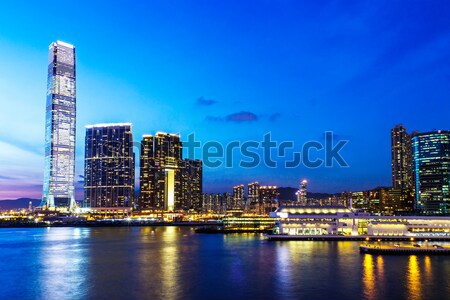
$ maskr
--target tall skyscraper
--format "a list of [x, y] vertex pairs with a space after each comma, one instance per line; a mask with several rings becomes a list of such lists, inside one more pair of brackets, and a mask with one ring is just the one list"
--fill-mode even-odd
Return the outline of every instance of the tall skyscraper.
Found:
[[185, 210], [194, 209], [192, 210], [200, 211], [203, 203], [202, 196], [203, 187], [202, 182], [202, 161], [198, 160], [184, 159], [183, 162], [181, 171], [182, 175], [181, 187], [182, 193], [182, 199], [181, 208]]
[[391, 131], [391, 156], [392, 178], [392, 184], [393, 188], [398, 189], [413, 189], [412, 166], [412, 160], [411, 137], [407, 132], [403, 125], [399, 124], [394, 127]]
[[248, 194], [247, 192], [248, 197], [247, 198], [248, 210], [253, 211], [257, 208], [259, 202], [260, 194], [259, 195], [260, 186], [258, 182], [253, 182], [248, 184]]
[[40, 206], [44, 208], [68, 210], [72, 209], [75, 205], [74, 185], [75, 169], [75, 149], [76, 127], [76, 73], [75, 46], [59, 41], [53, 43], [49, 45], [46, 114], [45, 145], [45, 165], [43, 189], [42, 201]]
[[232, 201], [233, 199], [232, 207], [229, 207], [235, 209], [240, 209], [244, 208], [245, 199], [244, 196], [244, 186], [245, 185], [241, 184], [233, 187], [233, 196]]
[[85, 161], [85, 182], [84, 186], [85, 196], [84, 203], [86, 207], [97, 208], [119, 208], [132, 207], [134, 195], [134, 177], [135, 167], [134, 160], [132, 127], [130, 123], [121, 123], [113, 124], [102, 124], [86, 126]]
[[415, 208], [421, 210], [425, 213], [450, 213], [450, 193], [449, 189], [450, 177], [450, 131], [433, 131], [435, 132], [419, 133], [414, 134], [412, 140], [414, 173], [415, 181]]
[[306, 206], [307, 204], [307, 180], [302, 180], [300, 184], [300, 187], [297, 193], [297, 201], [299, 205]]
[[260, 205], [258, 213], [262, 215], [268, 214], [275, 209], [278, 205], [278, 196], [279, 194], [277, 186], [261, 186], [260, 189], [259, 193], [260, 197]]
[[182, 143], [179, 135], [159, 132], [154, 135], [144, 135], [141, 142], [140, 169], [140, 189], [139, 206], [141, 210], [154, 209], [168, 211], [173, 211], [176, 209], [181, 209], [182, 205], [181, 175], [182, 157]]

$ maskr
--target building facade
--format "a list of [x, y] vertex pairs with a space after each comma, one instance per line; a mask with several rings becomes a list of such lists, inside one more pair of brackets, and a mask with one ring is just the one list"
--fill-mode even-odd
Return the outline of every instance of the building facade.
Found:
[[223, 215], [227, 213], [227, 207], [229, 202], [231, 198], [230, 194], [227, 192], [225, 193], [204, 193], [203, 195], [203, 199], [202, 210], [204, 213], [221, 214]]
[[450, 175], [450, 131], [433, 131], [435, 132], [419, 133], [414, 134], [412, 139], [414, 175], [415, 183], [415, 205], [416, 209], [420, 210], [424, 213], [433, 214], [446, 214], [450, 212], [450, 193], [449, 189]]
[[244, 186], [245, 185], [241, 184], [233, 187], [233, 191], [232, 202], [231, 206], [228, 208], [233, 209], [243, 209], [244, 207], [245, 201], [244, 192]]
[[203, 190], [202, 179], [202, 161], [198, 160], [184, 159], [181, 171], [182, 175], [181, 181], [182, 191], [182, 199], [181, 208], [184, 210], [190, 210], [201, 211], [203, 202], [202, 195]]
[[267, 215], [278, 207], [278, 197], [279, 193], [277, 187], [278, 186], [261, 186], [260, 189], [259, 193], [260, 195], [259, 208], [256, 212], [260, 215]]
[[65, 209], [70, 210], [74, 208], [75, 204], [74, 184], [75, 170], [75, 150], [76, 128], [76, 71], [75, 46], [63, 42], [57, 41], [49, 45], [46, 114], [45, 145], [45, 163], [43, 189], [42, 201], [40, 206], [49, 209]]
[[259, 203], [260, 196], [259, 189], [260, 191], [260, 187], [259, 182], [253, 182], [248, 184], [247, 203], [246, 207], [248, 211], [255, 211]]
[[450, 237], [450, 221], [448, 217], [438, 216], [380, 216], [354, 210], [341, 206], [315, 207], [317, 206], [291, 206], [287, 207], [281, 206], [275, 212], [271, 212], [270, 216], [276, 219], [274, 231], [275, 234], [290, 236], [313, 236], [334, 235], [375, 237], [375, 238], [388, 236], [395, 237], [407, 237], [411, 238], [418, 237]]
[[391, 157], [392, 179], [392, 187], [396, 189], [413, 189], [412, 155], [411, 140], [411, 136], [407, 132], [405, 128], [401, 125], [396, 125], [391, 131]]
[[182, 164], [182, 143], [179, 135], [159, 132], [154, 135], [144, 135], [141, 142], [140, 169], [140, 187], [139, 208], [142, 210], [150, 210], [171, 211], [182, 209], [183, 199], [181, 182], [182, 178], [181, 170]]
[[300, 187], [297, 193], [297, 199], [298, 205], [307, 205], [307, 180], [302, 180], [301, 184], [300, 182]]
[[121, 208], [133, 206], [134, 194], [134, 184], [135, 162], [133, 150], [133, 143], [132, 126], [128, 123], [119, 123], [117, 124], [102, 124], [86, 126], [85, 151], [84, 206], [94, 209]]

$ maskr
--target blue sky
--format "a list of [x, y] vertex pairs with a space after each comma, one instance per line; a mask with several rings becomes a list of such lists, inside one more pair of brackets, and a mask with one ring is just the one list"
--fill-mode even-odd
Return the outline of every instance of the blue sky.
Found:
[[77, 175], [83, 175], [84, 125], [108, 122], [132, 122], [135, 140], [139, 141], [142, 134], [163, 131], [178, 133], [184, 138], [193, 131], [201, 142], [214, 140], [225, 144], [231, 141], [261, 140], [267, 131], [278, 141], [292, 140], [298, 149], [308, 140], [323, 141], [324, 131], [333, 131], [336, 138], [350, 140], [341, 153], [350, 167], [273, 169], [262, 166], [253, 169], [231, 168], [204, 168], [204, 191], [209, 192], [230, 191], [234, 184], [255, 181], [282, 186], [297, 186], [301, 179], [308, 178], [311, 191], [331, 192], [352, 191], [390, 184], [390, 127], [402, 122], [408, 130], [450, 129], [450, 1], [168, 1], [129, 2], [71, 1], [1, 2], [0, 10], [0, 198], [40, 197], [43, 173], [45, 102], [48, 45], [53, 41], [60, 40], [75, 44], [77, 53]]

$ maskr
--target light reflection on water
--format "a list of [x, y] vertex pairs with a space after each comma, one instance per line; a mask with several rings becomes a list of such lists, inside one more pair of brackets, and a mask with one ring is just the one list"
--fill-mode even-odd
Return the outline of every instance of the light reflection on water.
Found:
[[89, 238], [90, 229], [82, 228], [46, 228], [46, 232], [43, 236], [38, 260], [40, 265], [39, 269], [40, 273], [38, 278], [42, 293], [41, 298], [56, 299], [71, 298], [83, 296], [85, 292], [83, 285], [88, 277], [86, 269], [89, 259], [89, 249], [83, 246], [82, 239]]
[[375, 291], [376, 293], [375, 286], [375, 281], [373, 256], [369, 254], [365, 254], [363, 260], [363, 277], [364, 292], [365, 298], [370, 300], [372, 299], [376, 299], [375, 296], [376, 296]]
[[423, 298], [422, 296], [422, 292], [421, 271], [419, 265], [418, 257], [415, 255], [410, 255], [408, 261], [407, 279], [408, 299], [414, 300], [418, 300]]
[[179, 298], [179, 293], [180, 291], [178, 287], [179, 264], [178, 259], [178, 245], [177, 241], [179, 233], [179, 228], [175, 227], [167, 227], [164, 233], [163, 237], [163, 241], [164, 245], [162, 246], [160, 251], [161, 271], [161, 279], [163, 295], [164, 299], [170, 300]]
[[358, 253], [359, 242], [312, 242], [308, 241], [274, 242], [265, 241], [258, 235], [208, 235], [196, 234], [191, 228], [165, 227], [128, 227], [122, 228], [52, 228], [0, 229], [0, 281], [2, 285], [0, 299], [198, 299], [315, 299], [327, 297], [333, 299], [444, 299], [450, 292], [450, 258], [443, 256], [387, 256], [363, 254]]

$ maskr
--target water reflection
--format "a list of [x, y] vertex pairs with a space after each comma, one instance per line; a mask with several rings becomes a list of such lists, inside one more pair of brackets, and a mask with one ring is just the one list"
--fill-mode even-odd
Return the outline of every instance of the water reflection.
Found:
[[89, 237], [89, 229], [83, 228], [48, 228], [43, 236], [43, 245], [40, 250], [40, 271], [39, 281], [42, 298], [53, 299], [58, 299], [79, 298], [87, 293], [85, 287], [88, 279], [87, 268], [89, 254], [86, 247], [83, 246], [82, 239]]
[[180, 292], [178, 288], [180, 283], [178, 282], [179, 276], [178, 245], [177, 241], [179, 234], [179, 228], [175, 227], [166, 227], [163, 234], [163, 239], [164, 246], [160, 249], [161, 272], [161, 279], [162, 291], [164, 298], [169, 300], [179, 298], [179, 294]]
[[377, 285], [382, 286], [380, 287], [384, 286], [384, 260], [383, 256], [379, 255], [378, 257], [377, 255], [377, 262], [376, 266], [377, 270], [377, 277], [376, 282], [377, 280]]
[[[357, 298], [370, 299], [444, 299], [450, 292], [448, 277], [450, 262], [446, 257], [420, 256], [358, 255], [358, 243], [310, 242], [268, 242], [251, 235], [231, 235], [227, 236], [195, 234], [191, 229], [149, 227], [115, 228], [63, 228], [3, 229], [0, 233], [0, 280], [2, 284], [1, 299], [281, 299], [323, 299], [344, 300]], [[236, 282], [236, 269], [241, 273], [240, 282]]]
[[375, 299], [375, 282], [374, 269], [373, 256], [369, 254], [365, 254], [363, 260], [363, 278], [362, 276], [364, 293], [366, 299]]
[[278, 246], [280, 247], [276, 247], [276, 277], [278, 282], [278, 286], [282, 286], [288, 288], [292, 286], [292, 272], [291, 267], [292, 265], [291, 260], [293, 256], [291, 255], [287, 244], [282, 244]]
[[421, 277], [418, 259], [419, 258], [415, 255], [410, 255], [408, 261], [407, 281], [408, 299], [414, 300], [418, 299], [422, 299], [422, 294]]

